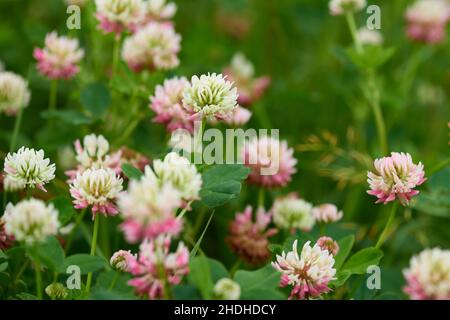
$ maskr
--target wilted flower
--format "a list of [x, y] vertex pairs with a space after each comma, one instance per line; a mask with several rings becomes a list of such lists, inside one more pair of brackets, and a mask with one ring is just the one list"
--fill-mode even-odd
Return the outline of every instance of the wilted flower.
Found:
[[258, 266], [264, 264], [269, 259], [271, 255], [268, 248], [269, 242], [268, 238], [277, 233], [277, 230], [273, 228], [269, 229], [267, 228], [271, 221], [271, 217], [270, 213], [266, 213], [263, 207], [258, 208], [256, 215], [256, 220], [254, 223], [252, 216], [252, 206], [247, 206], [244, 212], [236, 214], [235, 220], [231, 222], [229, 228], [229, 235], [226, 240], [226, 241], [231, 248], [238, 256], [249, 264]]
[[368, 172], [368, 181], [371, 190], [367, 191], [368, 194], [376, 196], [379, 199], [375, 202], [378, 203], [382, 202], [385, 204], [398, 198], [403, 205], [408, 204], [411, 198], [419, 193], [419, 191], [413, 189], [426, 181], [424, 167], [421, 162], [417, 165], [412, 162], [411, 156], [407, 153], [402, 153], [392, 152], [390, 157], [383, 157], [374, 161], [375, 172]]
[[419, 254], [411, 258], [409, 268], [404, 271], [404, 275], [407, 281], [407, 285], [403, 290], [414, 300], [450, 300], [450, 250], [443, 250], [439, 248], [434, 248], [432, 249], [426, 249]]
[[175, 77], [170, 79], [166, 79], [163, 85], [157, 85], [156, 87], [154, 96], [149, 97], [151, 102], [150, 107], [156, 114], [153, 120], [155, 122], [165, 124], [168, 131], [173, 132], [173, 131], [181, 128], [193, 133], [194, 127], [194, 123], [190, 116], [183, 107], [182, 98], [183, 100], [183, 93], [185, 89], [189, 84], [188, 80], [184, 77]]
[[279, 228], [291, 230], [299, 229], [303, 231], [309, 231], [313, 228], [315, 221], [312, 211], [313, 205], [302, 199], [300, 199], [294, 194], [289, 194], [289, 195], [275, 200], [271, 211], [275, 225], [279, 227]]
[[406, 18], [408, 24], [407, 29], [407, 36], [413, 40], [429, 43], [438, 43], [445, 39], [445, 32], [446, 26], [450, 19], [450, 4], [443, 0], [419, 0], [407, 9]]
[[69, 293], [67, 288], [62, 284], [58, 282], [56, 282], [49, 285], [45, 288], [45, 292], [51, 299], [56, 300], [62, 300], [68, 297]]
[[69, 79], [76, 75], [79, 71], [79, 63], [84, 55], [84, 51], [79, 48], [79, 44], [77, 39], [71, 39], [64, 36], [58, 37], [57, 32], [52, 32], [47, 34], [45, 40], [45, 46], [43, 49], [39, 48], [35, 48], [34, 52], [34, 56], [38, 63], [37, 67], [40, 73], [50, 79]]
[[24, 200], [15, 205], [9, 203], [6, 208], [3, 218], [5, 223], [5, 227], [6, 233], [13, 236], [18, 241], [31, 245], [35, 243], [44, 241], [48, 236], [57, 234], [59, 226], [58, 216], [58, 212], [52, 204], [46, 205], [43, 201], [32, 198], [28, 200]]
[[248, 178], [249, 182], [255, 184], [268, 188], [275, 187], [282, 187], [291, 181], [291, 177], [296, 171], [297, 160], [293, 156], [293, 149], [288, 148], [287, 142], [276, 139], [267, 136], [263, 136], [259, 138], [256, 137], [245, 143], [245, 144], [241, 151], [241, 158], [243, 159], [244, 165], [252, 169], [252, 170]]
[[214, 293], [217, 298], [224, 300], [239, 300], [241, 294], [241, 290], [240, 285], [236, 282], [228, 278], [223, 278], [219, 280], [218, 280], [214, 287]]
[[316, 221], [316, 222], [323, 223], [329, 223], [339, 221], [343, 216], [343, 212], [339, 210], [338, 209], [334, 204], [322, 204], [312, 209], [312, 213]]
[[44, 185], [55, 178], [55, 164], [50, 164], [50, 160], [47, 158], [44, 159], [44, 151], [42, 150], [36, 151], [33, 149], [22, 147], [15, 153], [8, 153], [4, 163], [4, 170], [6, 174], [5, 179], [10, 179], [9, 183], [14, 183], [19, 186], [25, 185], [31, 188], [37, 187], [42, 190], [46, 191]]
[[152, 240], [145, 240], [140, 246], [140, 250], [138, 258], [130, 256], [128, 260], [128, 270], [135, 278], [129, 281], [129, 285], [133, 286], [137, 294], [148, 297], [150, 299], [156, 299], [163, 298], [165, 294], [165, 288], [164, 283], [166, 280], [168, 285], [176, 285], [180, 283], [184, 275], [189, 274], [189, 252], [183, 242], [179, 243], [176, 251], [172, 253], [170, 251], [171, 237], [162, 235], [157, 238]]
[[113, 268], [119, 271], [126, 272], [128, 271], [128, 265], [127, 261], [130, 259], [135, 258], [131, 253], [131, 251], [119, 250], [113, 254], [110, 260], [110, 263]]
[[152, 70], [159, 69], [164, 70], [173, 69], [179, 65], [179, 60], [177, 56], [180, 49], [181, 36], [176, 33], [172, 25], [151, 22], [131, 36], [125, 39], [122, 49], [122, 58], [134, 72], [139, 72], [145, 69]]
[[228, 76], [231, 81], [233, 81], [238, 91], [238, 103], [246, 106], [250, 105], [259, 99], [260, 99], [270, 84], [272, 78], [266, 76], [255, 78], [254, 75], [254, 65], [241, 53], [237, 53], [232, 57], [231, 65], [224, 70], [224, 74]]
[[329, 4], [329, 8], [332, 15], [340, 15], [344, 14], [348, 12], [356, 12], [362, 10], [366, 5], [366, 0], [330, 0]]
[[277, 270], [282, 273], [280, 282], [280, 286], [285, 287], [289, 285], [293, 286], [291, 293], [290, 298], [306, 299], [318, 297], [322, 294], [331, 291], [327, 284], [334, 279], [336, 271], [333, 267], [335, 262], [332, 254], [325, 250], [321, 249], [319, 245], [315, 243], [314, 247], [310, 247], [310, 241], [305, 243], [299, 257], [297, 247], [297, 240], [294, 240], [292, 251], [287, 253], [283, 252], [281, 256], [279, 255], [276, 256], [276, 262], [272, 262], [273, 267]]
[[122, 190], [122, 185], [123, 181], [113, 170], [101, 168], [99, 169], [88, 169], [81, 173], [78, 173], [74, 181], [70, 186], [70, 193], [74, 200], [73, 202], [76, 209], [83, 209], [92, 206], [93, 218], [98, 213], [106, 215], [114, 215], [118, 213], [115, 202], [119, 194]]
[[127, 29], [132, 30], [143, 20], [144, 4], [142, 0], [95, 0], [96, 8], [96, 16], [100, 23], [99, 28], [103, 30], [106, 33], [114, 33], [118, 35]]
[[173, 187], [170, 183], [160, 183], [151, 168], [147, 166], [145, 171], [145, 175], [139, 180], [131, 180], [127, 191], [119, 195], [118, 205], [125, 221], [121, 224], [121, 228], [128, 242], [135, 243], [146, 238], [153, 238], [163, 233], [177, 235], [181, 230], [182, 224], [182, 220], [175, 217], [175, 210], [181, 206], [181, 196], [178, 190]]
[[9, 115], [15, 115], [19, 110], [28, 106], [30, 98], [30, 92], [28, 88], [28, 84], [23, 78], [18, 75], [11, 72], [4, 71], [0, 71], [0, 113], [3, 112]]
[[360, 43], [364, 45], [382, 45], [383, 43], [383, 35], [377, 30], [371, 30], [366, 27], [363, 27], [359, 29], [357, 33], [357, 37]]
[[238, 96], [237, 91], [232, 82], [228, 81], [222, 74], [208, 74], [207, 75], [193, 76], [190, 83], [185, 90], [183, 94], [183, 104], [190, 114], [196, 115], [201, 117], [222, 119], [232, 112], [237, 106], [237, 100]]
[[0, 250], [6, 250], [13, 246], [14, 239], [15, 241], [14, 236], [7, 234], [5, 228], [5, 221], [3, 217], [0, 217]]
[[339, 247], [338, 243], [331, 238], [326, 236], [322, 236], [324, 237], [320, 237], [317, 241], [317, 243], [322, 250], [328, 250], [328, 252], [334, 256], [338, 253], [340, 248]]
[[121, 154], [121, 158], [120, 163], [123, 164], [127, 163], [130, 164], [141, 171], [143, 171], [145, 168], [150, 162], [149, 158], [142, 154], [126, 147], [123, 147], [117, 152]]
[[173, 2], [169, 2], [166, 0], [148, 0], [144, 2], [144, 13], [145, 11], [144, 23], [153, 22], [151, 21], [162, 22], [171, 19], [175, 14], [177, 10], [177, 5]]

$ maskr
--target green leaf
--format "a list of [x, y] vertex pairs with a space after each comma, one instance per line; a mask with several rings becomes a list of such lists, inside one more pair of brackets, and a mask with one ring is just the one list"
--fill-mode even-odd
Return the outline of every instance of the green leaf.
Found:
[[107, 87], [100, 83], [92, 83], [83, 88], [80, 95], [80, 99], [81, 103], [92, 116], [99, 118], [103, 116], [107, 110], [111, 103], [111, 98], [110, 93]]
[[61, 224], [62, 225], [66, 225], [72, 218], [76, 213], [76, 212], [71, 201], [67, 198], [63, 196], [60, 196], [49, 201], [55, 206], [55, 207], [58, 211], [58, 218]]
[[388, 48], [384, 48], [381, 46], [377, 46], [369, 45], [364, 47], [364, 49], [362, 53], [359, 52], [353, 47], [346, 50], [347, 54], [352, 62], [361, 69], [375, 69], [379, 67], [388, 61], [392, 57], [395, 52], [395, 48], [392, 47]]
[[343, 238], [338, 241], [339, 248], [339, 252], [338, 253], [335, 257], [335, 262], [334, 266], [336, 270], [339, 270], [350, 253], [352, 248], [354, 244], [354, 239], [355, 241], [354, 235], [350, 235], [348, 236]]
[[0, 272], [2, 272], [6, 270], [8, 266], [8, 262], [2, 262], [4, 263], [0, 263]]
[[45, 242], [37, 244], [32, 248], [29, 249], [29, 252], [34, 259], [38, 259], [41, 263], [53, 271], [61, 271], [61, 267], [63, 266], [65, 257], [64, 252], [58, 240], [53, 236], [47, 238]]
[[7, 259], [8, 257], [1, 249], [0, 252], [0, 259]]
[[121, 168], [122, 168], [123, 173], [130, 179], [136, 179], [136, 180], [140, 179], [143, 175], [143, 174], [141, 171], [130, 164], [123, 164]]
[[132, 294], [127, 294], [115, 291], [116, 290], [100, 289], [96, 289], [91, 292], [91, 293], [89, 297], [90, 300], [136, 300], [136, 297]]
[[277, 300], [287, 298], [278, 289], [279, 285], [280, 275], [270, 264], [262, 268], [254, 271], [238, 270], [233, 279], [241, 286], [241, 299], [244, 300], [248, 299], [253, 300], [259, 299], [264, 300], [273, 299]]
[[[109, 270], [99, 273], [97, 278], [95, 286], [96, 289], [111, 289], [116, 292], [128, 294], [133, 294], [133, 287], [127, 283], [131, 278], [129, 274], [120, 272], [113, 270]], [[115, 280], [113, 288], [111, 286]]]
[[24, 292], [18, 294], [15, 296], [21, 300], [38, 300], [38, 298], [34, 295]]
[[190, 272], [188, 276], [188, 280], [189, 284], [193, 285], [198, 289], [203, 299], [210, 299], [212, 294], [213, 288], [213, 281], [211, 275], [211, 271], [210, 264], [208, 260], [205, 256], [199, 256], [191, 259], [190, 264]]
[[416, 197], [416, 201], [413, 205], [415, 209], [433, 216], [441, 217], [446, 218], [450, 218], [450, 165], [444, 169], [432, 175], [427, 183], [427, 185], [429, 190], [421, 193], [420, 196]]
[[198, 290], [194, 286], [190, 285], [178, 285], [173, 287], [172, 292], [176, 300], [201, 300], [201, 297]]
[[372, 265], [377, 265], [383, 256], [383, 252], [379, 249], [373, 247], [369, 247], [361, 250], [356, 253], [348, 259], [346, 263], [343, 265], [342, 270], [344, 272], [349, 272], [352, 274], [362, 274], [366, 273], [367, 268]]
[[223, 278], [228, 278], [229, 274], [227, 270], [224, 265], [220, 262], [216, 260], [208, 258], [207, 259], [210, 266], [211, 274], [212, 281], [215, 283], [219, 280]]
[[86, 274], [90, 272], [94, 272], [106, 267], [107, 265], [106, 261], [102, 258], [97, 256], [93, 256], [86, 254], [77, 254], [75, 255], [69, 256], [66, 260], [64, 264], [64, 269], [67, 269], [68, 266], [73, 265], [79, 266], [81, 270], [81, 274]]
[[223, 164], [221, 165], [215, 165], [205, 170], [202, 176], [203, 184], [200, 193], [201, 201], [210, 208], [218, 207], [228, 202], [237, 196], [241, 190], [241, 182], [246, 179], [251, 170], [243, 165], [231, 164]]
[[67, 124], [73, 125], [77, 126], [78, 125], [82, 125], [91, 124], [96, 120], [80, 112], [72, 110], [47, 110], [40, 113], [44, 119], [55, 119]]

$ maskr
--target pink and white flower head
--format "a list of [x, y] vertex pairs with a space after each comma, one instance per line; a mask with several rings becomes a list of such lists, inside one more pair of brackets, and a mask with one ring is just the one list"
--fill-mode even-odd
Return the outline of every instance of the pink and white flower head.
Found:
[[146, 23], [154, 21], [159, 22], [163, 22], [169, 20], [173, 18], [177, 10], [177, 5], [173, 2], [169, 2], [166, 0], [147, 0], [144, 4], [144, 13], [145, 11], [144, 23]]
[[296, 171], [297, 160], [293, 156], [294, 150], [289, 148], [286, 141], [282, 141], [268, 136], [263, 136], [259, 138], [255, 137], [246, 142], [241, 150], [241, 158], [244, 164], [252, 170], [248, 178], [249, 182], [266, 188], [283, 187], [287, 185], [291, 180], [292, 176]]
[[404, 292], [409, 295], [410, 299], [417, 300], [450, 300], [450, 250], [443, 250], [439, 248], [435, 248], [431, 249], [426, 249], [419, 254], [411, 258], [409, 268], [403, 271], [405, 277], [407, 282]]
[[343, 212], [339, 210], [338, 209], [334, 204], [322, 204], [312, 209], [312, 213], [316, 221], [316, 222], [323, 223], [329, 223], [336, 222], [342, 219], [343, 216]]
[[143, 177], [139, 180], [130, 180], [127, 191], [119, 195], [118, 202], [119, 207], [124, 219], [121, 228], [125, 235], [126, 240], [130, 243], [135, 243], [147, 238], [154, 238], [162, 234], [178, 235], [181, 230], [184, 221], [175, 217], [175, 212], [182, 204], [181, 196], [180, 192], [169, 183], [161, 183], [156, 177], [151, 168], [147, 166]]
[[128, 251], [123, 250], [119, 250], [113, 254], [110, 260], [110, 263], [113, 268], [119, 271], [126, 272], [128, 271], [128, 263], [129, 259], [131, 259], [135, 258], [128, 249]]
[[121, 174], [121, 160], [122, 154], [121, 150], [110, 155], [109, 153], [110, 149], [109, 142], [101, 135], [90, 134], [85, 136], [83, 139], [83, 144], [81, 144], [80, 140], [76, 140], [74, 144], [76, 154], [75, 158], [78, 163], [77, 169], [64, 172], [69, 178], [68, 183], [72, 182], [78, 174], [83, 172], [88, 168], [92, 169], [109, 168], [113, 170], [117, 174]]
[[30, 91], [28, 87], [28, 83], [20, 76], [11, 72], [3, 71], [0, 70], [0, 113], [4, 112], [5, 114], [10, 115], [15, 115], [22, 109], [28, 106], [30, 99]]
[[413, 164], [411, 156], [407, 153], [402, 153], [392, 152], [390, 157], [383, 157], [374, 161], [375, 172], [368, 172], [368, 181], [371, 190], [366, 191], [368, 194], [376, 196], [378, 199], [376, 203], [386, 203], [393, 201], [397, 198], [403, 205], [407, 205], [413, 196], [417, 195], [420, 191], [413, 189], [422, 184], [426, 181], [423, 163]]
[[229, 235], [226, 240], [232, 251], [236, 253], [239, 257], [250, 265], [257, 266], [264, 264], [270, 259], [271, 254], [268, 248], [269, 242], [268, 238], [276, 234], [277, 230], [274, 228], [267, 228], [271, 221], [271, 213], [266, 213], [263, 207], [258, 208], [256, 215], [256, 221], [253, 220], [252, 215], [252, 206], [247, 206], [243, 213], [237, 213], [234, 220], [230, 223], [229, 230]]
[[139, 72], [145, 69], [152, 70], [171, 70], [179, 65], [178, 55], [180, 48], [181, 36], [176, 33], [172, 25], [151, 22], [131, 36], [125, 39], [122, 49], [122, 58], [134, 72]]
[[42, 75], [50, 79], [69, 79], [75, 76], [79, 71], [79, 64], [84, 55], [84, 51], [79, 48], [79, 43], [77, 39], [73, 39], [63, 36], [58, 37], [57, 32], [52, 32], [47, 34], [45, 40], [45, 46], [43, 49], [39, 48], [35, 48], [34, 53], [34, 58], [38, 61], [37, 68]]
[[135, 277], [127, 283], [134, 287], [137, 294], [152, 299], [160, 299], [164, 297], [165, 291], [164, 281], [168, 281], [168, 285], [177, 285], [181, 282], [183, 277], [189, 273], [189, 252], [183, 242], [179, 242], [178, 246], [175, 252], [170, 252], [171, 239], [170, 236], [163, 235], [151, 240], [146, 239], [140, 246], [139, 257], [130, 256], [127, 261], [128, 267], [128, 271]]
[[252, 115], [251, 111], [243, 107], [239, 106], [236, 108], [226, 117], [222, 120], [228, 125], [234, 127], [240, 127], [245, 125], [250, 119]]
[[312, 204], [298, 197], [294, 192], [286, 196], [275, 199], [271, 211], [275, 225], [279, 228], [294, 231], [298, 229], [306, 232], [311, 230], [315, 224], [315, 220], [312, 211]]
[[439, 43], [445, 39], [446, 29], [447, 24], [450, 20], [450, 4], [444, 0], [418, 0], [406, 10], [407, 30], [407, 34], [410, 39], [417, 41], [428, 43]]
[[172, 132], [178, 129], [185, 129], [192, 133], [194, 130], [194, 121], [183, 107], [182, 99], [185, 88], [189, 85], [189, 81], [184, 77], [175, 77], [170, 79], [166, 79], [163, 85], [156, 85], [155, 94], [150, 97], [150, 107], [156, 114], [152, 121], [164, 124], [169, 132]]
[[287, 253], [283, 252], [281, 256], [279, 255], [276, 256], [276, 262], [272, 262], [273, 267], [281, 273], [280, 287], [285, 287], [289, 285], [293, 287], [289, 299], [307, 299], [319, 297], [321, 294], [329, 292], [331, 290], [328, 286], [329, 282], [335, 278], [336, 271], [333, 267], [335, 262], [332, 254], [327, 250], [320, 247], [317, 243], [311, 248], [310, 241], [305, 243], [299, 256], [297, 249], [297, 240], [295, 240], [291, 251]]
[[112, 170], [108, 168], [102, 168], [98, 169], [86, 169], [83, 173], [78, 173], [75, 179], [70, 186], [70, 193], [74, 200], [73, 202], [76, 209], [83, 209], [92, 206], [93, 219], [97, 213], [113, 216], [119, 213], [115, 204], [117, 198], [122, 190], [122, 186], [123, 180]]
[[86, 4], [88, 0], [65, 0], [65, 2], [68, 6], [73, 5], [79, 6], [80, 7], [84, 7]]
[[16, 153], [10, 153], [6, 156], [4, 164], [5, 180], [9, 178], [9, 182], [19, 186], [26, 186], [30, 188], [38, 188], [46, 192], [44, 185], [46, 184], [55, 178], [55, 164], [52, 164], [48, 158], [44, 158], [44, 151], [42, 150], [36, 151], [22, 146]]
[[270, 84], [271, 82], [271, 77], [265, 76], [255, 78], [254, 65], [241, 53], [237, 53], [232, 57], [231, 65], [224, 70], [224, 74], [227, 75], [230, 80], [234, 81], [238, 91], [238, 103], [244, 106], [248, 106], [260, 99]]
[[194, 75], [191, 79], [190, 83], [183, 92], [183, 104], [185, 109], [196, 118], [204, 118], [208, 119], [213, 118], [220, 120], [228, 116], [237, 106], [238, 93], [232, 82], [228, 81], [226, 77], [221, 74], [212, 73], [214, 74], [209, 73], [206, 75], [204, 74], [199, 77]]
[[0, 217], [0, 250], [6, 250], [13, 246], [14, 240], [14, 236], [7, 234], [5, 228], [5, 223], [4, 218]]
[[383, 36], [381, 32], [377, 30], [371, 30], [366, 27], [363, 27], [358, 30], [357, 35], [356, 35], [360, 43], [364, 45], [368, 45], [379, 46], [383, 44]]
[[339, 247], [338, 243], [331, 238], [332, 237], [322, 236], [324, 237], [320, 237], [317, 241], [317, 244], [324, 250], [328, 250], [328, 252], [334, 256], [338, 253], [340, 248]]
[[331, 14], [334, 15], [342, 15], [348, 12], [356, 12], [361, 10], [366, 7], [367, 3], [366, 4], [366, 0], [330, 0], [329, 5], [329, 9]]
[[96, 8], [96, 17], [100, 23], [99, 28], [103, 30], [106, 33], [114, 33], [117, 35], [127, 30], [134, 31], [136, 26], [140, 24], [144, 17], [144, 2], [141, 0], [95, 0]]

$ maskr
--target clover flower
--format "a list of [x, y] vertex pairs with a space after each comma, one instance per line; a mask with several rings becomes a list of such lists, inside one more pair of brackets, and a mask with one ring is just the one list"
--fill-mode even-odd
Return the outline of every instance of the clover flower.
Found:
[[139, 72], [145, 69], [152, 70], [167, 70], [175, 68], [180, 64], [177, 55], [180, 49], [181, 36], [176, 33], [172, 25], [152, 22], [138, 30], [136, 33], [125, 39], [121, 54], [123, 59], [134, 72]]
[[450, 20], [450, 4], [443, 0], [420, 0], [409, 6], [406, 12], [407, 28], [406, 32], [408, 37], [413, 40], [428, 43], [439, 43], [445, 39], [446, 29], [447, 24]]
[[277, 230], [273, 228], [267, 228], [271, 221], [271, 214], [265, 212], [264, 208], [260, 207], [256, 213], [256, 221], [253, 221], [252, 214], [252, 206], [247, 206], [243, 213], [237, 213], [234, 220], [229, 224], [229, 235], [226, 240], [232, 251], [249, 264], [257, 266], [263, 264], [269, 259], [271, 255], [268, 248], [269, 242], [268, 238], [277, 233]]
[[276, 262], [272, 262], [273, 267], [281, 273], [280, 287], [285, 287], [289, 285], [293, 287], [289, 299], [297, 298], [298, 299], [307, 299], [319, 297], [321, 294], [329, 292], [331, 290], [328, 286], [329, 282], [335, 278], [336, 271], [333, 267], [335, 262], [332, 254], [322, 248], [316, 243], [312, 248], [309, 241], [305, 243], [299, 256], [297, 249], [297, 239], [293, 244], [292, 251], [276, 256]]
[[42, 190], [45, 191], [44, 185], [55, 178], [55, 164], [50, 164], [50, 160], [48, 158], [44, 158], [44, 151], [42, 150], [37, 151], [22, 146], [16, 153], [8, 153], [5, 159], [4, 166], [4, 170], [6, 174], [5, 179], [16, 186], [21, 186], [25, 185], [28, 187], [33, 188], [37, 187]]
[[357, 37], [360, 43], [364, 45], [373, 45], [377, 46], [383, 44], [383, 35], [377, 30], [371, 30], [366, 27], [363, 27], [359, 29], [357, 33]]
[[368, 172], [368, 182], [371, 189], [366, 192], [379, 198], [376, 203], [382, 202], [385, 204], [388, 202], [393, 201], [397, 198], [403, 205], [407, 205], [413, 196], [417, 195], [419, 191], [414, 189], [426, 181], [423, 163], [413, 164], [411, 156], [407, 153], [402, 153], [392, 152], [390, 157], [383, 157], [374, 161], [375, 172]]
[[266, 136], [258, 138], [253, 138], [248, 141], [241, 150], [241, 155], [244, 165], [252, 169], [251, 173], [249, 174], [248, 181], [253, 184], [268, 188], [278, 187], [282, 187], [291, 181], [292, 176], [296, 171], [297, 160], [293, 156], [293, 149], [288, 147], [287, 142]]
[[63, 36], [58, 37], [56, 32], [47, 33], [45, 40], [45, 46], [43, 49], [35, 47], [33, 55], [38, 62], [37, 67], [40, 73], [44, 76], [50, 79], [69, 79], [75, 76], [79, 71], [79, 63], [84, 55], [84, 51], [79, 48], [79, 43], [77, 39], [73, 39]]
[[6, 250], [10, 248], [13, 244], [15, 240], [14, 236], [10, 235], [6, 232], [5, 225], [5, 221], [3, 217], [0, 217], [0, 250]]
[[114, 33], [118, 35], [124, 31], [127, 30], [133, 31], [138, 24], [142, 22], [144, 10], [144, 2], [141, 0], [95, 0], [96, 8], [96, 18], [100, 21], [99, 28], [101, 29], [106, 33]]
[[329, 223], [336, 222], [342, 219], [343, 215], [343, 212], [338, 210], [338, 208], [333, 204], [322, 204], [312, 209], [312, 213], [316, 221], [316, 222], [323, 223]]
[[69, 293], [67, 288], [62, 284], [58, 282], [54, 282], [46, 287], [45, 289], [45, 293], [52, 299], [57, 300], [62, 300], [68, 297]]
[[264, 76], [255, 78], [254, 65], [241, 53], [236, 53], [233, 57], [229, 67], [225, 68], [224, 73], [230, 81], [234, 81], [234, 83], [237, 88], [238, 94], [238, 98], [237, 102], [241, 105], [248, 106], [260, 99], [270, 84], [272, 79], [268, 76]]
[[28, 200], [23, 200], [15, 205], [9, 203], [6, 208], [5, 213], [3, 217], [5, 225], [5, 230], [7, 234], [13, 236], [17, 241], [22, 242], [28, 245], [32, 245], [38, 242], [42, 242], [49, 236], [57, 234], [59, 226], [58, 216], [58, 212], [52, 204], [47, 205], [41, 200], [32, 198]]
[[217, 282], [214, 287], [214, 293], [217, 298], [224, 300], [239, 300], [241, 294], [241, 290], [240, 285], [236, 282], [228, 278], [222, 278], [217, 281]]
[[289, 195], [281, 198], [277, 198], [274, 202], [271, 212], [273, 216], [273, 220], [276, 226], [283, 229], [294, 230], [299, 229], [303, 231], [310, 231], [316, 223], [312, 211], [313, 205], [299, 198], [294, 194], [289, 194]]
[[237, 101], [238, 97], [237, 90], [233, 85], [233, 83], [229, 81], [221, 74], [208, 74], [207, 75], [193, 76], [190, 83], [186, 88], [183, 94], [183, 102], [184, 106], [189, 113], [196, 116], [210, 118], [214, 117], [220, 120], [230, 114], [237, 106]]
[[338, 253], [340, 248], [339, 247], [338, 243], [331, 238], [332, 237], [322, 236], [317, 241], [317, 243], [322, 250], [328, 250], [328, 252], [334, 256]]
[[139, 180], [130, 180], [127, 191], [119, 195], [118, 202], [119, 207], [124, 219], [121, 228], [125, 235], [126, 240], [131, 243], [135, 243], [146, 238], [154, 238], [163, 233], [173, 235], [177, 235], [181, 230], [183, 220], [175, 218], [175, 210], [181, 206], [182, 202], [180, 192], [169, 183], [160, 183], [149, 166], [147, 166], [143, 177]]
[[65, 2], [68, 6], [73, 5], [79, 6], [80, 7], [84, 7], [86, 4], [88, 0], [65, 0]]
[[431, 249], [427, 249], [415, 256], [411, 258], [409, 267], [403, 271], [407, 284], [404, 289], [404, 292], [408, 294], [411, 299], [416, 300], [450, 300], [450, 250], [443, 250], [439, 248], [435, 248]]
[[108, 168], [101, 168], [99, 169], [88, 169], [81, 173], [78, 173], [75, 179], [70, 186], [70, 193], [74, 200], [73, 201], [76, 209], [82, 209], [92, 206], [93, 219], [98, 212], [105, 215], [116, 215], [118, 211], [115, 203], [118, 196], [122, 190], [122, 186], [123, 180], [112, 170]]
[[113, 254], [110, 260], [110, 263], [113, 268], [119, 271], [126, 272], [128, 271], [128, 260], [133, 258], [133, 256], [130, 251], [120, 250]]
[[238, 106], [238, 107], [234, 109], [231, 113], [223, 119], [224, 122], [229, 125], [235, 127], [244, 126], [250, 119], [252, 115], [252, 113], [247, 109], [243, 107]]
[[344, 14], [348, 12], [356, 12], [361, 10], [367, 5], [366, 0], [330, 0], [329, 5], [329, 9], [331, 14], [334, 15], [340, 15]]
[[9, 115], [16, 115], [19, 110], [28, 106], [30, 99], [30, 92], [28, 87], [28, 83], [20, 76], [11, 72], [4, 71], [0, 71], [0, 113], [3, 112]]
[[[146, 166], [150, 163], [150, 159], [146, 156], [140, 153], [126, 147], [123, 147], [116, 153], [121, 155], [120, 159], [120, 163], [123, 164], [127, 163], [130, 164], [141, 171], [144, 171]], [[121, 170], [119, 166], [120, 172]]]
[[175, 14], [177, 10], [177, 5], [173, 2], [169, 2], [165, 0], [147, 0], [144, 4], [144, 13], [145, 11], [144, 23], [153, 22], [151, 21], [161, 22], [166, 21], [172, 19]]
[[162, 235], [152, 240], [146, 240], [140, 245], [140, 249], [138, 257], [131, 256], [127, 259], [128, 271], [135, 277], [127, 283], [134, 287], [137, 294], [152, 299], [159, 299], [164, 297], [165, 293], [165, 287], [164, 283], [166, 280], [168, 285], [176, 285], [180, 283], [183, 277], [189, 273], [189, 252], [183, 242], [179, 242], [178, 246], [175, 252], [170, 252], [170, 248], [171, 240], [170, 236], [164, 236]]
[[154, 95], [149, 98], [151, 102], [150, 107], [157, 115], [153, 118], [153, 122], [164, 124], [169, 132], [172, 132], [178, 129], [185, 129], [192, 133], [194, 130], [194, 121], [183, 107], [182, 98], [183, 100], [183, 93], [185, 89], [189, 84], [188, 80], [184, 77], [175, 77], [170, 79], [166, 79], [162, 85], [157, 85], [155, 91]]

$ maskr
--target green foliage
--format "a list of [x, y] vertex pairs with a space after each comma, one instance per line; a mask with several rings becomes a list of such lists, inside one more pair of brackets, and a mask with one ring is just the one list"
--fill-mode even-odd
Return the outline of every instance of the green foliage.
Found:
[[74, 208], [72, 203], [67, 197], [63, 196], [59, 196], [49, 201], [55, 206], [55, 207], [58, 211], [58, 217], [60, 224], [64, 226], [65, 225], [71, 221], [72, 217], [73, 217], [77, 214]]
[[273, 267], [270, 264], [262, 268], [254, 271], [238, 270], [233, 279], [241, 286], [241, 300], [247, 300], [277, 300], [286, 299], [283, 293], [278, 290], [280, 277], [279, 273], [275, 271]]
[[134, 179], [139, 180], [143, 175], [143, 173], [138, 169], [131, 165], [132, 164], [127, 164], [123, 164], [121, 168], [122, 168], [123, 173], [130, 179]]
[[104, 268], [108, 265], [106, 261], [102, 258], [97, 256], [93, 256], [86, 254], [76, 254], [66, 258], [64, 265], [64, 271], [69, 265], [74, 265], [79, 266], [82, 274], [86, 274], [90, 272], [94, 272]]
[[109, 91], [107, 87], [100, 83], [93, 83], [84, 87], [80, 94], [80, 99], [81, 103], [86, 109], [90, 114], [93, 117], [101, 118], [106, 112], [111, 103], [111, 97]]
[[422, 192], [420, 196], [414, 206], [418, 210], [434, 216], [446, 218], [450, 218], [450, 187], [449, 183], [450, 179], [450, 166], [448, 166], [443, 170], [438, 172], [430, 177], [429, 181], [426, 184], [428, 188], [428, 191]]
[[36, 244], [32, 247], [28, 248], [28, 253], [32, 258], [33, 260], [37, 260], [45, 266], [51, 270], [57, 272], [62, 271], [61, 268], [64, 264], [65, 257], [64, 252], [58, 240], [54, 237], [50, 235], [44, 242]]

